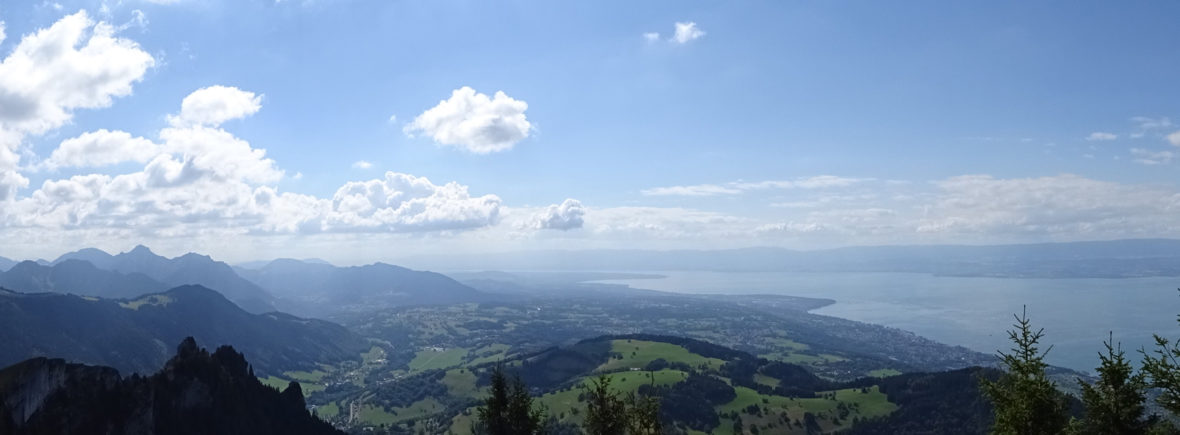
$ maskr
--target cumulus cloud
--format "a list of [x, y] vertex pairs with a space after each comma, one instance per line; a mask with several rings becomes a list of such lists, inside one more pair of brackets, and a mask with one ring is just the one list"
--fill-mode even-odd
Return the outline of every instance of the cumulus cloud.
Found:
[[675, 31], [670, 40], [678, 44], [684, 44], [703, 37], [707, 34], [698, 27], [695, 22], [675, 22]]
[[754, 190], [781, 189], [817, 189], [845, 187], [866, 181], [870, 181], [872, 179], [843, 177], [827, 175], [801, 178], [793, 180], [770, 180], [755, 182], [734, 181], [722, 184], [706, 184], [678, 186], [659, 187], [641, 190], [641, 194], [648, 196], [700, 196], [733, 195], [740, 194]]
[[442, 185], [434, 185], [427, 178], [387, 171], [384, 178], [360, 182], [350, 182], [338, 189], [331, 199], [331, 208], [323, 223], [326, 231], [436, 231], [469, 229], [491, 225], [498, 221], [501, 201], [496, 195], [471, 196], [467, 187], [453, 182]]
[[431, 137], [437, 144], [456, 147], [478, 154], [484, 154], [509, 150], [517, 143], [529, 136], [532, 128], [524, 113], [528, 107], [526, 102], [513, 99], [500, 90], [490, 97], [466, 86], [453, 91], [449, 99], [440, 101], [438, 105], [425, 111], [404, 127], [403, 131], [408, 135], [422, 133]]
[[549, 229], [565, 231], [582, 227], [584, 223], [583, 217], [586, 211], [585, 207], [578, 200], [572, 199], [566, 199], [560, 204], [550, 205], [532, 216], [530, 226], [535, 229]]
[[114, 98], [129, 95], [132, 91], [132, 84], [142, 79], [144, 72], [154, 64], [153, 58], [132, 41], [114, 36], [115, 28], [108, 23], [92, 21], [84, 10], [61, 19], [49, 27], [26, 35], [0, 63], [0, 201], [14, 199], [17, 190], [28, 185], [28, 179], [18, 172], [20, 156], [18, 151], [26, 135], [38, 135], [59, 127], [71, 119], [75, 110], [108, 107]]
[[97, 167], [132, 161], [142, 163], [146, 162], [160, 154], [160, 148], [150, 140], [140, 137], [133, 137], [130, 133], [101, 129], [96, 131], [85, 133], [79, 136], [62, 141], [58, 148], [53, 151], [45, 165], [51, 168], [64, 167]]
[[195, 169], [226, 180], [241, 180], [259, 183], [273, 183], [282, 178], [283, 174], [274, 161], [265, 157], [266, 150], [254, 148], [247, 142], [222, 129], [199, 126], [182, 128], [166, 128], [160, 131], [162, 149], [187, 164], [191, 164]]
[[352, 164], [352, 168], [357, 169], [369, 169], [373, 167], [373, 163], [363, 160], [359, 160], [361, 161], [357, 161]]
[[217, 85], [199, 89], [186, 96], [182, 101], [180, 114], [168, 117], [169, 122], [176, 127], [206, 126], [211, 127], [216, 127], [227, 121], [246, 117], [252, 115], [261, 109], [261, 95], [257, 95], [252, 92], [243, 91], [237, 88]]
[[1119, 137], [1115, 134], [1106, 132], [1094, 132], [1086, 137], [1086, 140], [1091, 141], [1108, 141], [1117, 139]]
[[139, 236], [176, 237], [213, 232], [233, 234], [268, 233], [313, 233], [338, 232], [393, 233], [467, 230], [496, 224], [501, 200], [494, 195], [472, 196], [467, 187], [454, 182], [437, 185], [425, 178], [388, 171], [383, 179], [347, 182], [330, 198], [279, 191], [274, 185], [284, 174], [262, 150], [214, 125], [258, 110], [255, 94], [215, 86], [196, 91], [184, 101], [197, 102], [184, 107], [171, 125], [159, 131], [159, 144], [124, 132], [101, 130], [64, 141], [49, 160], [60, 165], [86, 166], [125, 161], [147, 162], [141, 171], [117, 175], [93, 174], [46, 180], [40, 188], [0, 209], [0, 223], [9, 228], [35, 228], [92, 231]]

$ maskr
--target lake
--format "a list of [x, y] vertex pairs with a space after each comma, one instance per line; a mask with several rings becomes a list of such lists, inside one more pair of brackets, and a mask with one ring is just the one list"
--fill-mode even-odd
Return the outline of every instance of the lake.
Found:
[[1138, 361], [1138, 348], [1154, 346], [1153, 332], [1172, 339], [1180, 338], [1177, 316], [1180, 312], [1180, 278], [1072, 279], [1038, 279], [947, 277], [907, 273], [756, 273], [651, 271], [667, 277], [655, 279], [632, 279], [601, 281], [646, 289], [685, 293], [745, 294], [762, 293], [834, 299], [838, 303], [812, 311], [820, 314], [900, 328], [944, 343], [960, 345], [989, 354], [1011, 346], [1005, 331], [1011, 328], [1013, 316], [1025, 306], [1035, 327], [1045, 329], [1044, 345], [1054, 345], [1047, 357], [1048, 363], [1093, 373], [1098, 361], [1097, 355], [1110, 331], [1132, 359]]

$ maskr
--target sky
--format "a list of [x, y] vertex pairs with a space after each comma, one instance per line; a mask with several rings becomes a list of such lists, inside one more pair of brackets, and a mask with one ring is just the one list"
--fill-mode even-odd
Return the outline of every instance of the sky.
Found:
[[168, 256], [194, 251], [233, 261], [280, 257], [319, 257], [346, 264], [423, 255], [553, 249], [717, 249], [764, 246], [804, 249], [886, 244], [988, 244], [1180, 236], [1180, 186], [1176, 184], [1180, 149], [1180, 4], [1173, 2], [832, 2], [620, 2], [276, 0], [0, 1], [0, 256], [36, 259], [90, 246], [118, 252], [143, 243]]

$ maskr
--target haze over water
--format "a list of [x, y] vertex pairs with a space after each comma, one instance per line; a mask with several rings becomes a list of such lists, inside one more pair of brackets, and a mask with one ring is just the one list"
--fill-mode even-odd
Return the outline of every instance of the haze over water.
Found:
[[899, 328], [943, 343], [964, 346], [987, 354], [1010, 347], [1006, 332], [1013, 322], [1013, 315], [1026, 306], [1035, 327], [1045, 329], [1044, 344], [1054, 346], [1046, 359], [1052, 364], [1089, 372], [1098, 364], [1097, 354], [1110, 331], [1132, 360], [1139, 361], [1138, 348], [1154, 346], [1153, 332], [1169, 338], [1180, 337], [1177, 316], [1180, 312], [1180, 279], [1169, 277], [1112, 279], [1042, 279], [947, 277], [906, 273], [760, 273], [655, 271], [666, 278], [601, 281], [646, 289], [686, 293], [747, 294], [762, 293], [833, 299], [836, 303], [812, 312]]

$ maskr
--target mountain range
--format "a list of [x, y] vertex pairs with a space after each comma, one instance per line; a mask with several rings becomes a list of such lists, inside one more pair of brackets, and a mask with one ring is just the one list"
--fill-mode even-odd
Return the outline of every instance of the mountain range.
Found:
[[0, 287], [29, 293], [50, 292], [109, 298], [133, 298], [140, 295], [168, 290], [169, 286], [140, 273], [127, 274], [98, 268], [86, 261], [69, 259], [50, 266], [37, 263], [33, 261], [23, 261], [4, 272], [0, 272]]
[[490, 296], [439, 273], [413, 270], [383, 263], [349, 267], [337, 267], [326, 263], [289, 259], [277, 259], [258, 269], [237, 268], [238, 275], [269, 291], [280, 300], [280, 307], [287, 311], [302, 315], [317, 316], [342, 311], [369, 310], [410, 305], [447, 304], [490, 300]]
[[84, 363], [111, 366], [123, 372], [149, 373], [159, 369], [171, 353], [166, 343], [175, 343], [189, 335], [206, 343], [232, 345], [249, 355], [259, 373], [278, 374], [293, 370], [314, 370], [322, 363], [330, 364], [347, 360], [359, 360], [360, 353], [370, 348], [366, 341], [343, 327], [326, 321], [301, 318], [281, 313], [252, 314], [243, 310], [217, 292], [200, 286], [185, 286], [129, 300], [115, 300], [54, 293], [29, 294], [0, 290], [0, 366], [39, 356], [51, 356]]
[[73, 260], [85, 261], [100, 269], [128, 274], [142, 274], [163, 284], [165, 288], [194, 284], [217, 290], [247, 311], [258, 313], [275, 311], [274, 297], [261, 287], [238, 276], [228, 264], [214, 260], [208, 256], [191, 253], [174, 258], [168, 258], [157, 255], [144, 245], [139, 245], [129, 251], [114, 255], [95, 248], [89, 248], [64, 254], [50, 263], [55, 266]]

